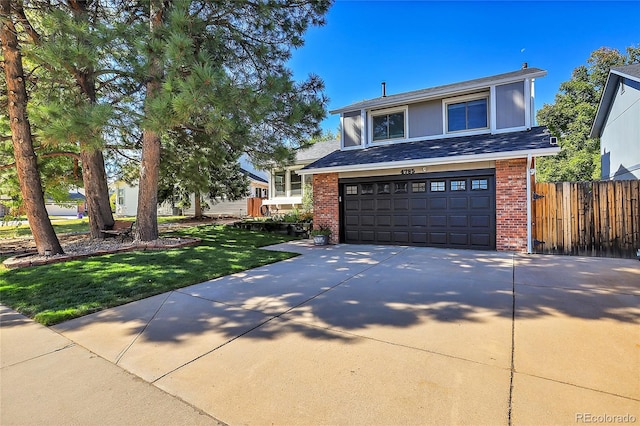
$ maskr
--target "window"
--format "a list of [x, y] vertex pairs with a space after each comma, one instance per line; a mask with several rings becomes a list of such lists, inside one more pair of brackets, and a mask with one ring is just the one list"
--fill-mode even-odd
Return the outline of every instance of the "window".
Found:
[[279, 171], [274, 174], [274, 184], [275, 196], [285, 196], [286, 194], [286, 172], [284, 171]]
[[474, 190], [487, 190], [488, 188], [488, 180], [486, 179], [481, 179], [475, 180], [477, 179], [472, 179], [472, 185], [471, 189]]
[[118, 205], [124, 205], [125, 203], [125, 192], [124, 188], [118, 188], [117, 193], [117, 201]]
[[291, 188], [290, 186], [291, 191], [289, 195], [294, 196], [302, 195], [302, 176], [294, 172], [296, 171], [291, 171], [290, 174], [290, 182]]
[[476, 129], [488, 128], [488, 98], [476, 99], [463, 102], [453, 103], [446, 104], [447, 128], [447, 132], [452, 132]]
[[345, 190], [346, 195], [357, 195], [358, 191], [358, 189], [357, 185], [346, 185]]
[[394, 185], [395, 189], [394, 192], [397, 193], [407, 193], [408, 191], [408, 183], [404, 182], [399, 182], [401, 183], [395, 183]]
[[373, 189], [373, 184], [362, 184], [361, 187], [361, 195], [368, 195], [373, 194], [374, 190]]
[[450, 182], [451, 191], [462, 191], [466, 190], [466, 181], [464, 180], [455, 180]]
[[380, 141], [392, 139], [398, 139], [405, 138], [405, 110], [393, 110], [386, 113], [379, 113], [375, 115], [372, 115], [371, 124], [372, 127], [371, 132], [373, 141]]
[[426, 192], [426, 182], [413, 182], [412, 185], [412, 192], [416, 193], [417, 192]]
[[390, 194], [390, 184], [388, 183], [383, 183], [381, 184], [377, 184], [377, 188], [378, 194]]
[[443, 181], [432, 181], [430, 185], [430, 188], [432, 192], [444, 192], [445, 190], [445, 182]]

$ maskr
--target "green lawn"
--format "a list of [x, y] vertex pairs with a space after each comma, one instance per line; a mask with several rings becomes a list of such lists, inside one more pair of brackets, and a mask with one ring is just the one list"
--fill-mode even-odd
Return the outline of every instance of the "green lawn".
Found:
[[293, 257], [296, 254], [261, 250], [260, 247], [294, 239], [285, 235], [260, 233], [221, 226], [208, 225], [186, 229], [175, 234], [199, 237], [203, 242], [198, 246], [159, 251], [130, 252], [89, 258], [35, 267], [8, 270], [0, 267], [0, 302], [45, 325], [51, 325], [77, 317], [211, 279]]
[[[59, 219], [55, 217], [49, 217], [56, 233], [56, 234], [89, 232], [88, 218], [78, 219]], [[12, 226], [0, 226], [0, 240], [31, 235], [31, 230], [29, 226], [25, 224], [26, 225]], [[181, 216], [158, 217], [158, 224], [175, 222], [185, 217]], [[119, 218], [119, 220], [136, 220], [132, 217], [127, 218]]]

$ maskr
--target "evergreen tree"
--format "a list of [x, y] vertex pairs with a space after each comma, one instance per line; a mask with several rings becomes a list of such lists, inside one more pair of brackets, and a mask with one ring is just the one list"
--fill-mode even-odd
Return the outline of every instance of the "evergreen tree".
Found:
[[44, 197], [34, 149], [30, 125], [27, 113], [27, 95], [24, 69], [13, 16], [19, 15], [9, 0], [0, 0], [0, 40], [2, 44], [4, 74], [7, 87], [8, 116], [10, 121], [11, 133], [16, 169], [22, 196], [26, 204], [26, 212], [38, 252], [43, 256], [47, 250], [51, 254], [59, 254], [63, 251], [49, 219], [45, 206]]
[[[282, 0], [212, 2], [191, 0], [176, 0], [172, 2], [151, 2], [150, 17], [151, 33], [147, 41], [148, 65], [139, 196], [137, 239], [148, 240], [157, 238], [156, 208], [159, 173], [161, 136], [180, 129], [203, 135], [192, 140], [207, 140], [215, 152], [248, 153], [256, 164], [291, 158], [293, 149], [305, 144], [319, 133], [319, 121], [324, 117], [326, 100], [322, 93], [323, 83], [315, 76], [296, 84], [286, 66], [292, 49], [303, 45], [302, 37], [308, 26], [322, 24], [330, 2], [309, 0], [293, 3]], [[211, 160], [207, 166], [212, 169], [225, 166], [225, 156], [204, 156]], [[196, 158], [203, 156], [198, 143], [187, 154]]]
[[554, 104], [545, 104], [537, 114], [537, 119], [540, 124], [548, 126], [550, 130], [558, 139], [561, 151], [557, 156], [542, 158], [537, 163], [538, 180], [551, 182], [596, 180], [600, 178], [600, 140], [588, 138], [610, 68], [616, 66], [639, 62], [640, 56], [640, 47], [627, 47], [627, 55], [622, 54], [617, 50], [604, 47], [592, 52], [586, 64], [574, 69], [571, 79], [561, 84], [559, 92], [556, 96]]

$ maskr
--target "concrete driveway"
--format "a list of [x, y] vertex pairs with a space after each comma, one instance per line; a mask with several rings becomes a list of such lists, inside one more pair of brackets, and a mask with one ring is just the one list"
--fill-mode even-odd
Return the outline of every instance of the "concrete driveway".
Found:
[[274, 249], [301, 252], [297, 258], [189, 287], [64, 323], [53, 328], [66, 338], [221, 421], [231, 424], [572, 424], [603, 420], [640, 419], [640, 263], [636, 260], [544, 256], [421, 248], [340, 245], [320, 248], [297, 242], [270, 247]]

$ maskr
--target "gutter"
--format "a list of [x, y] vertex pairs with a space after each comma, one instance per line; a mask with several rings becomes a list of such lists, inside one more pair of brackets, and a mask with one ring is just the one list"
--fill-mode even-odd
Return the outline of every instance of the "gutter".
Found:
[[535, 169], [531, 169], [532, 154], [528, 154], [527, 157], [526, 180], [527, 204], [527, 253], [530, 254], [533, 252], [532, 235], [532, 201], [531, 180], [531, 176], [535, 173]]

